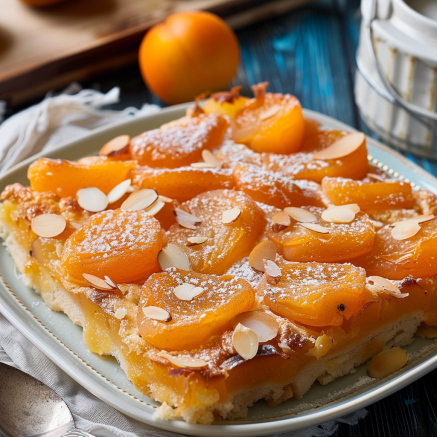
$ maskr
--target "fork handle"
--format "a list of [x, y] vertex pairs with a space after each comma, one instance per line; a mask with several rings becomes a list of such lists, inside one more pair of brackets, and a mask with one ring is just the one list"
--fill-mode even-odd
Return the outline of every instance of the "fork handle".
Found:
[[78, 428], [71, 428], [67, 433], [63, 434], [63, 436], [61, 437], [94, 437], [93, 435], [85, 431], [77, 429]]

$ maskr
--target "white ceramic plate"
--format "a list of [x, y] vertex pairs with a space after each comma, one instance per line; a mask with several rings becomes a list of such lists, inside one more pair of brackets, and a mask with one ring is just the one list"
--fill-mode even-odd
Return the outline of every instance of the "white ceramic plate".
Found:
[[[153, 414], [158, 404], [140, 393], [134, 388], [113, 358], [103, 357], [90, 353], [83, 341], [81, 328], [73, 324], [64, 314], [52, 312], [45, 306], [40, 297], [24, 285], [14, 272], [14, 264], [2, 244], [0, 250], [0, 310], [26, 337], [75, 380], [99, 398], [123, 413], [145, 423], [164, 429], [189, 435], [204, 436], [257, 436], [304, 428], [344, 415], [378, 400], [396, 391], [437, 367], [437, 342], [417, 338], [406, 348], [411, 358], [407, 366], [389, 377], [379, 380], [373, 380], [366, 376], [365, 366], [359, 367], [355, 373], [343, 377], [325, 386], [315, 384], [301, 401], [290, 400], [274, 408], [268, 407], [264, 402], [260, 402], [250, 409], [249, 418], [243, 421], [219, 422], [210, 426], [189, 424], [182, 421], [162, 421], [154, 419]], [[54, 151], [43, 155], [53, 158], [74, 159], [96, 153], [102, 145], [117, 135], [126, 134], [133, 136], [184, 115], [187, 104], [162, 110], [159, 114], [138, 118], [113, 126], [100, 129], [84, 138], [69, 143]], [[368, 143], [369, 159], [393, 176], [409, 180], [416, 185], [437, 193], [437, 180], [432, 176], [397, 153], [369, 138]], [[0, 191], [8, 184], [18, 182], [28, 185], [26, 175], [28, 165], [41, 155], [37, 155], [14, 168], [0, 180]], [[348, 126], [323, 115], [310, 111], [305, 111], [306, 116], [319, 120], [328, 128], [355, 130]]]

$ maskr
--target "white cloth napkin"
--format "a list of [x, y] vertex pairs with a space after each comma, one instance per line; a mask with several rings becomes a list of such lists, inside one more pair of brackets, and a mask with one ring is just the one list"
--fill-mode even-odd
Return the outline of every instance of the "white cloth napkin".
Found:
[[[119, 97], [119, 89], [115, 88], [105, 94], [92, 90], [80, 90], [79, 85], [73, 84], [60, 95], [48, 97], [39, 104], [29, 108], [9, 118], [0, 125], [0, 172], [3, 172], [20, 161], [42, 150], [50, 150], [66, 140], [85, 135], [94, 128], [140, 114], [157, 112], [160, 108], [155, 105], [145, 105], [139, 110], [135, 108], [127, 108], [123, 111], [101, 110], [102, 106], [117, 102]], [[158, 437], [176, 437], [181, 435], [150, 427], [120, 413], [91, 394], [77, 383], [53, 363], [17, 330], [0, 313], [0, 361], [18, 368], [35, 377], [56, 391], [65, 401], [73, 414], [77, 428], [87, 431], [96, 436], [109, 437], [133, 437], [137, 436]], [[354, 425], [368, 413], [363, 409], [348, 416], [327, 422], [319, 426], [300, 431], [277, 434], [275, 437], [321, 437], [332, 436], [336, 431], [340, 423]], [[6, 105], [0, 103], [0, 123]]]

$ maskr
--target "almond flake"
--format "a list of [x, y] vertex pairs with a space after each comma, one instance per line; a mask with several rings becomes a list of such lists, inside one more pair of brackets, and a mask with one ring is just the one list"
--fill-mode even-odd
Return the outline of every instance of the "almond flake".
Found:
[[56, 253], [59, 259], [60, 258], [61, 258], [63, 250], [63, 245], [62, 243], [58, 243], [56, 246]]
[[159, 200], [157, 200], [152, 206], [148, 207], [145, 211], [148, 215], [155, 216], [158, 212], [162, 210], [162, 209], [165, 205], [165, 203]]
[[116, 284], [107, 276], [105, 274], [104, 278], [106, 283], [112, 287], [114, 288], [118, 288]]
[[182, 283], [184, 284], [178, 286], [173, 289], [173, 294], [181, 300], [186, 301], [190, 301], [195, 297], [199, 296], [201, 294], [205, 291], [202, 287], [197, 287], [194, 285], [190, 283]]
[[274, 105], [269, 108], [261, 113], [259, 118], [261, 119], [259, 120], [265, 120], [269, 118], [270, 118], [276, 114], [282, 109], [281, 106], [277, 105]]
[[100, 152], [100, 156], [106, 156], [111, 157], [116, 156], [127, 150], [130, 142], [130, 137], [127, 135], [122, 135], [113, 139], [107, 143], [101, 148]]
[[234, 329], [238, 324], [242, 324], [245, 327], [250, 329], [255, 332], [260, 343], [266, 342], [276, 337], [278, 333], [279, 329], [279, 325], [275, 317], [270, 314], [263, 311], [250, 311], [239, 314], [234, 320], [233, 325]]
[[264, 260], [269, 260], [274, 261], [276, 258], [276, 246], [272, 241], [268, 240], [264, 240], [256, 246], [254, 247], [249, 256], [249, 265], [255, 270], [261, 272], [265, 272], [264, 265]]
[[312, 159], [315, 160], [319, 159], [323, 160], [327, 160], [338, 159], [349, 155], [355, 151], [364, 143], [365, 139], [365, 135], [360, 132], [348, 134], [328, 147], [322, 150], [317, 151], [312, 154]]
[[266, 277], [268, 283], [272, 285], [276, 285], [281, 279], [282, 275], [281, 269], [278, 266], [274, 261], [268, 259], [264, 259], [263, 261], [264, 269]]
[[230, 224], [234, 222], [238, 219], [241, 214], [241, 210], [237, 207], [234, 207], [233, 209], [227, 210], [222, 213], [222, 223], [225, 224]]
[[178, 216], [176, 216], [176, 222], [181, 226], [185, 228], [190, 229], [196, 230], [197, 228], [195, 224], [192, 223], [194, 222], [185, 219]]
[[202, 152], [202, 157], [205, 162], [210, 164], [214, 166], [214, 167], [221, 168], [223, 163], [210, 151], [206, 149], [205, 148]]
[[296, 221], [302, 223], [308, 223], [313, 222], [317, 220], [316, 216], [306, 209], [294, 207], [286, 207], [288, 208], [284, 208], [284, 212], [286, 213], [292, 218]]
[[82, 225], [81, 224], [76, 222], [72, 222], [70, 221], [69, 223], [73, 228], [77, 230], [78, 229], [80, 229]]
[[153, 306], [149, 306], [147, 307], [143, 307], [143, 312], [145, 316], [151, 319], [159, 321], [168, 322], [172, 320], [172, 318], [169, 312], [159, 307]]
[[108, 203], [111, 204], [117, 201], [123, 197], [127, 192], [127, 191], [131, 184], [131, 179], [127, 179], [116, 186], [109, 192], [107, 196], [108, 200]]
[[420, 231], [421, 227], [416, 221], [412, 220], [406, 220], [393, 227], [391, 231], [391, 237], [398, 241], [403, 240], [410, 238], [415, 235]]
[[284, 211], [280, 211], [275, 213], [272, 217], [272, 228], [273, 232], [279, 232], [287, 228], [291, 223], [290, 216]]
[[403, 298], [407, 297], [410, 293], [401, 293], [400, 289], [394, 284], [390, 281], [385, 278], [378, 276], [368, 276], [367, 280], [369, 284], [381, 289], [388, 294], [398, 298]]
[[105, 280], [93, 275], [85, 273], [83, 273], [83, 277], [88, 284], [97, 289], [106, 291], [109, 290], [113, 290], [114, 287], [113, 287], [105, 281]]
[[396, 222], [390, 225], [391, 226], [396, 226], [407, 221], [412, 221], [418, 223], [422, 223], [431, 220], [435, 218], [434, 214], [429, 214], [425, 215], [422, 215], [399, 221]]
[[187, 238], [187, 246], [192, 246], [199, 245], [205, 243], [208, 239], [208, 237], [197, 236], [195, 237], [191, 237]]
[[325, 210], [321, 216], [322, 219], [329, 222], [341, 224], [342, 223], [349, 223], [355, 219], [355, 213], [350, 208], [341, 206], [336, 206]]
[[80, 206], [85, 210], [92, 212], [99, 212], [105, 210], [108, 205], [108, 199], [106, 195], [99, 189], [95, 187], [89, 187], [78, 190], [77, 195], [77, 199]]
[[298, 223], [302, 226], [310, 230], [314, 231], [318, 233], [326, 234], [330, 233], [330, 231], [329, 229], [317, 224], [313, 223]]
[[189, 260], [187, 256], [180, 247], [174, 244], [170, 243], [158, 253], [158, 262], [162, 270], [165, 271], [166, 269], [174, 267], [183, 270], [190, 270], [190, 264]]
[[34, 233], [38, 236], [48, 238], [52, 238], [57, 236], [63, 232], [66, 226], [66, 222], [65, 218], [61, 215], [55, 214], [40, 214], [32, 219], [31, 224], [31, 228]]
[[131, 186], [129, 186], [126, 191], [127, 193], [131, 193], [135, 191], [135, 188]]
[[213, 168], [217, 168], [216, 166], [210, 163], [204, 162], [196, 162], [198, 163], [194, 163], [190, 164], [191, 167], [196, 168], [208, 168], [212, 169]]
[[367, 173], [367, 178], [368, 178], [374, 181], [379, 182], [385, 182], [385, 180], [381, 175], [372, 173]]
[[176, 217], [176, 219], [180, 218], [186, 220], [184, 221], [192, 222], [193, 225], [197, 225], [201, 224], [201, 220], [195, 216], [182, 209], [178, 207], [174, 209], [174, 214]]
[[162, 195], [159, 195], [159, 199], [161, 202], [168, 203], [173, 203], [173, 199], [170, 198]]
[[126, 308], [119, 308], [115, 311], [114, 315], [117, 319], [121, 320], [122, 319], [126, 316], [127, 312]]
[[136, 211], [143, 210], [149, 207], [155, 203], [158, 198], [158, 195], [156, 191], [152, 189], [140, 189], [140, 190], [133, 192], [123, 203], [120, 208], [127, 211]]
[[171, 363], [177, 367], [182, 368], [204, 368], [208, 366], [208, 364], [205, 360], [188, 356], [166, 356], [166, 359]]
[[[347, 208], [351, 210], [356, 214], [359, 212], [360, 212], [360, 208], [358, 204], [354, 203], [355, 204], [351, 204], [339, 205], [340, 207]], [[332, 205], [327, 208], [329, 209], [334, 208], [337, 206]]]
[[383, 227], [384, 225], [384, 223], [380, 221], [372, 220], [370, 220], [372, 223], [374, 227], [378, 229]]
[[258, 338], [255, 332], [251, 329], [246, 327], [239, 323], [236, 327], [233, 333], [232, 340], [233, 345], [238, 354], [245, 360], [248, 360], [252, 358], [257, 354], [259, 342]]

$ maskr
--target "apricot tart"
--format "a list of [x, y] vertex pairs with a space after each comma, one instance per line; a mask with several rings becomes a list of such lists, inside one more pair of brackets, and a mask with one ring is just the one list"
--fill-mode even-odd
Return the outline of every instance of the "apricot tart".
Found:
[[409, 358], [401, 348], [411, 342], [416, 331], [423, 337], [437, 335], [437, 196], [424, 190], [414, 191], [409, 183], [393, 179], [368, 165], [365, 135], [324, 129], [317, 121], [304, 119], [299, 102], [294, 96], [268, 93], [266, 83], [254, 87], [255, 98], [240, 97], [238, 90], [213, 94], [202, 109], [198, 101], [185, 117], [133, 138], [123, 134], [102, 146], [99, 156], [85, 157], [76, 162], [40, 158], [28, 168], [29, 188], [16, 183], [3, 190], [0, 208], [0, 233], [24, 279], [53, 311], [64, 311], [73, 322], [83, 327], [84, 340], [92, 353], [114, 356], [138, 390], [163, 404], [155, 414], [162, 419], [181, 418], [194, 424], [245, 417], [249, 406], [262, 398], [272, 407], [291, 398], [301, 399], [316, 380], [325, 385], [369, 360], [369, 376], [377, 378], [400, 369]]

